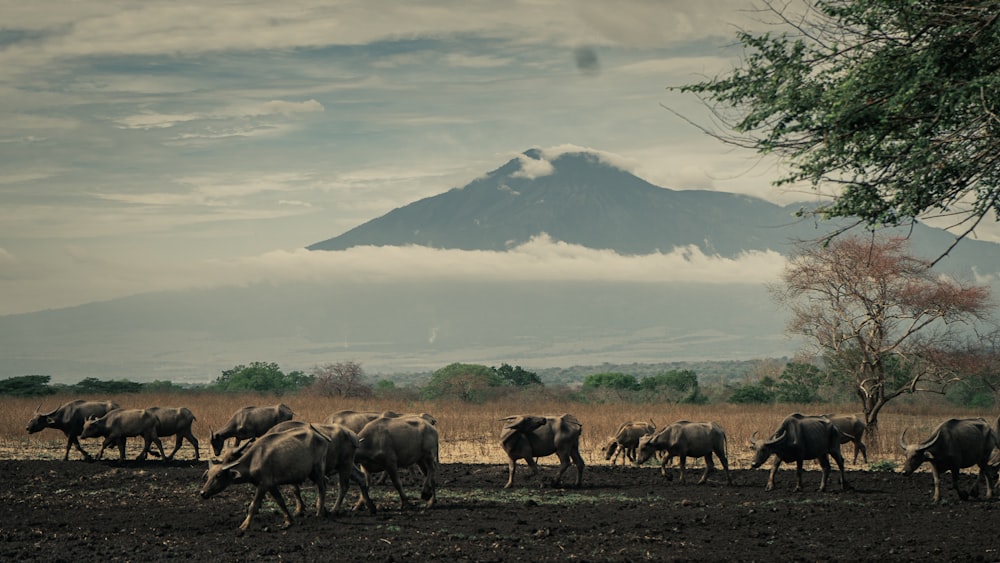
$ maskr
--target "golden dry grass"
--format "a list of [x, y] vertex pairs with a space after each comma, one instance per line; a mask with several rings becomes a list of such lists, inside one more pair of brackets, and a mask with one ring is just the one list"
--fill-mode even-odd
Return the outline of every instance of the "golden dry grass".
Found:
[[[185, 406], [191, 409], [197, 418], [194, 431], [202, 444], [203, 459], [211, 454], [208, 442], [210, 429], [222, 427], [236, 409], [251, 405], [268, 405], [282, 402], [292, 407], [298, 420], [320, 421], [333, 412], [346, 409], [419, 413], [428, 411], [437, 419], [441, 440], [440, 453], [442, 462], [507, 463], [499, 444], [501, 428], [500, 418], [514, 414], [551, 414], [574, 413], [584, 426], [580, 451], [588, 464], [607, 464], [599, 450], [623, 422], [633, 420], [654, 421], [658, 428], [677, 420], [716, 421], [725, 429], [729, 442], [729, 455], [733, 468], [748, 467], [750, 458], [747, 440], [754, 431], [766, 438], [788, 413], [799, 412], [810, 414], [853, 411], [854, 405], [703, 405], [583, 404], [558, 400], [546, 395], [534, 400], [529, 398], [505, 399], [479, 405], [455, 402], [417, 402], [329, 398], [307, 395], [271, 396], [205, 393], [126, 394], [108, 397], [49, 396], [43, 399], [0, 397], [0, 459], [62, 459], [66, 439], [60, 431], [48, 429], [29, 436], [24, 428], [41, 401], [41, 410], [47, 411], [71, 399], [113, 399], [125, 408]], [[982, 416], [993, 424], [997, 418], [994, 413], [938, 406], [885, 411], [880, 417], [880, 437], [868, 437], [869, 461], [889, 460], [899, 464], [902, 460], [898, 437], [904, 428], [911, 428], [908, 437], [912, 442], [926, 437], [935, 426], [947, 418]], [[84, 447], [94, 454], [98, 448], [97, 440], [84, 441]], [[177, 455], [181, 460], [193, 456], [186, 444]], [[845, 459], [853, 457], [853, 445], [844, 446]], [[557, 463], [555, 457], [540, 460], [545, 464]], [[130, 444], [130, 452], [137, 452], [139, 443]], [[173, 438], [168, 438], [164, 446], [173, 445]], [[111, 452], [111, 459], [117, 459], [117, 453]]]

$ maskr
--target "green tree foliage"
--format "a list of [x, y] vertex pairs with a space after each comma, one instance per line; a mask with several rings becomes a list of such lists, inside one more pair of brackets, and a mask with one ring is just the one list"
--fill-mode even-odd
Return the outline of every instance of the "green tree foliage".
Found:
[[144, 385], [138, 382], [134, 382], [126, 379], [116, 380], [101, 380], [91, 377], [87, 377], [71, 387], [75, 392], [91, 394], [137, 393], [143, 390]]
[[503, 386], [504, 382], [492, 368], [483, 365], [473, 364], [453, 363], [434, 372], [422, 391], [423, 397], [427, 399], [457, 399], [465, 401], [478, 403], [486, 400], [493, 395], [491, 388]]
[[640, 384], [634, 376], [622, 373], [600, 373], [590, 375], [585, 378], [583, 385], [583, 389], [608, 389], [622, 391], [636, 391], [640, 389]]
[[765, 404], [775, 402], [775, 392], [768, 386], [763, 383], [750, 383], [736, 387], [730, 396], [727, 401], [734, 404]]
[[504, 362], [499, 368], [491, 368], [494, 372], [505, 384], [520, 387], [526, 387], [532, 385], [543, 385], [537, 373], [525, 370], [520, 366], [513, 367]]
[[986, 215], [1000, 215], [1000, 107], [1000, 25], [996, 1], [956, 3], [883, 0], [858, 1], [815, 0], [803, 2], [764, 2], [772, 13], [764, 16], [775, 25], [765, 33], [738, 32], [744, 52], [741, 66], [724, 75], [675, 89], [699, 95], [732, 133], [710, 132], [724, 141], [784, 158], [788, 172], [778, 183], [810, 182], [815, 188], [828, 183], [842, 190], [832, 202], [817, 211], [826, 216], [857, 217], [870, 225], [896, 225], [921, 216], [946, 215], [972, 230]]
[[228, 392], [238, 392], [253, 391], [263, 393], [273, 393], [279, 395], [305, 387], [313, 383], [313, 377], [305, 374], [300, 371], [293, 371], [287, 374], [283, 373], [276, 363], [267, 363], [258, 361], [247, 365], [238, 365], [233, 368], [223, 371], [221, 376], [216, 379], [212, 386], [216, 390]]
[[41, 396], [55, 393], [55, 390], [49, 384], [52, 376], [46, 375], [27, 375], [11, 377], [0, 381], [0, 395], [25, 397], [34, 396]]
[[642, 396], [648, 401], [660, 401], [676, 403], [701, 404], [707, 402], [707, 397], [701, 394], [697, 374], [691, 370], [671, 370], [663, 373], [642, 378], [639, 382], [639, 386]]
[[820, 401], [819, 390], [825, 379], [825, 374], [817, 367], [811, 364], [790, 362], [785, 367], [778, 379], [775, 390], [775, 401], [782, 403], [811, 403]]

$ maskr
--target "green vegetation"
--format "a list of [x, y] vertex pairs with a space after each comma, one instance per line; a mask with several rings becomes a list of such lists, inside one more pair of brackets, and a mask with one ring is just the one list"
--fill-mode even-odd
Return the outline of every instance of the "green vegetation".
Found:
[[274, 393], [279, 395], [306, 387], [314, 382], [314, 377], [299, 371], [293, 371], [287, 374], [283, 373], [276, 363], [267, 363], [258, 361], [247, 365], [238, 365], [233, 368], [223, 371], [221, 376], [216, 379], [211, 388], [221, 391], [232, 392], [253, 391], [265, 393]]
[[28, 396], [41, 396], [55, 393], [56, 391], [48, 384], [52, 376], [44, 375], [26, 375], [22, 376], [13, 377], [0, 381], [0, 395], [17, 396], [27, 397]]
[[903, 224], [937, 214], [970, 234], [981, 221], [999, 212], [1000, 184], [1000, 138], [993, 129], [997, 114], [990, 101], [1000, 98], [1000, 44], [995, 3], [911, 2], [884, 0], [849, 2], [818, 0], [799, 13], [784, 3], [766, 3], [760, 18], [768, 26], [760, 32], [740, 31], [736, 35], [744, 51], [740, 64], [730, 72], [675, 89], [693, 93], [708, 104], [724, 131], [711, 133], [724, 142], [782, 158], [785, 172], [778, 185], [808, 183], [819, 189], [835, 184], [837, 195], [814, 212], [822, 217], [846, 217], [875, 227]]
[[895, 472], [897, 468], [895, 463], [891, 460], [881, 460], [876, 462], [872, 462], [869, 466], [869, 471], [874, 472]]

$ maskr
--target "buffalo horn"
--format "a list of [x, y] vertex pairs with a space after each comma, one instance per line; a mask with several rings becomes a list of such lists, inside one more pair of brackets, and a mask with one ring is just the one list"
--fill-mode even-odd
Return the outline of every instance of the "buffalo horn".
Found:
[[905, 434], [907, 430], [905, 427], [903, 431], [901, 434], [899, 439], [901, 447], [905, 450], [908, 446], [905, 442]]

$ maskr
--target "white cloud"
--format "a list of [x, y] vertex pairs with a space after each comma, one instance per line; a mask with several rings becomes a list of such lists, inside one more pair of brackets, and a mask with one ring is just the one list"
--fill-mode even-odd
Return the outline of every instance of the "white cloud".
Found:
[[521, 165], [520, 169], [512, 173], [510, 177], [519, 178], [534, 179], [552, 174], [554, 172], [554, 168], [550, 161], [544, 158], [540, 159], [534, 159], [522, 154], [518, 155]]
[[[147, 263], [138, 258], [124, 263], [77, 246], [63, 248], [64, 255], [72, 259], [47, 263], [45, 274], [0, 280], [0, 292], [8, 298], [0, 307], [0, 314], [68, 306], [142, 292], [222, 287], [260, 283], [279, 284], [309, 282], [330, 284], [396, 282], [404, 278], [416, 281], [455, 280], [486, 282], [535, 283], [549, 281], [595, 281], [621, 283], [651, 283], [760, 284], [776, 281], [785, 264], [784, 258], [775, 252], [751, 252], [732, 259], [705, 255], [695, 247], [678, 248], [670, 252], [627, 257], [608, 250], [596, 250], [556, 241], [543, 235], [505, 252], [432, 249], [418, 246], [394, 247], [355, 247], [342, 251], [280, 250], [238, 259]], [[116, 276], [108, 276], [107, 271], [116, 271]]]

